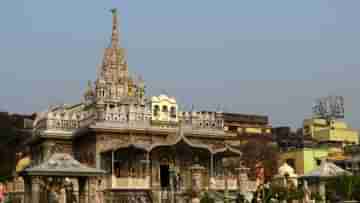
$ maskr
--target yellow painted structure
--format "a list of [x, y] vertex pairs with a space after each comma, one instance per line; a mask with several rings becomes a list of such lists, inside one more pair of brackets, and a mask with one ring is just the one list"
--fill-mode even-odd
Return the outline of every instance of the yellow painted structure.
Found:
[[248, 127], [249, 128], [245, 128], [246, 133], [253, 134], [261, 134], [262, 132], [262, 128]]
[[314, 118], [310, 119], [305, 119], [303, 125], [303, 134], [306, 136], [310, 136], [319, 141], [326, 142], [330, 141], [341, 142], [348, 144], [358, 144], [359, 142], [359, 135], [357, 131], [348, 127], [348, 126], [345, 122], [337, 120], [332, 120], [328, 121], [324, 119]]
[[319, 164], [321, 159], [326, 158], [329, 154], [329, 149], [327, 148], [304, 148], [300, 149], [295, 149], [290, 151], [282, 152], [280, 155], [279, 166], [285, 162], [292, 162], [296, 173], [299, 175], [302, 175], [316, 168]]
[[31, 160], [30, 157], [25, 157], [20, 160], [18, 162], [16, 166], [16, 173], [20, 173], [22, 171], [31, 164]]
[[154, 95], [151, 99], [152, 117], [152, 121], [169, 122], [178, 122], [178, 106], [176, 101], [175, 98], [172, 98], [165, 95], [161, 95], [157, 97], [155, 96]]

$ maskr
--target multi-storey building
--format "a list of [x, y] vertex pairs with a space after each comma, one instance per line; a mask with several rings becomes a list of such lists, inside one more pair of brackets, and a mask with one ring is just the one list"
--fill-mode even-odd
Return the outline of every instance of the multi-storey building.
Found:
[[349, 147], [356, 146], [359, 141], [358, 133], [356, 130], [352, 129], [343, 121], [334, 119], [316, 118], [309, 119], [304, 119], [303, 126], [297, 133], [291, 133], [289, 128], [287, 131], [286, 128], [278, 128], [273, 130], [274, 134], [277, 138], [277, 141], [282, 150], [279, 162], [286, 162], [292, 166], [296, 171], [297, 173], [302, 174], [309, 172], [319, 166], [322, 160], [325, 160], [333, 162], [341, 166], [345, 166], [348, 159], [344, 152], [344, 147]]
[[359, 136], [358, 131], [349, 127], [346, 122], [340, 120], [332, 119], [329, 120], [320, 118], [312, 118], [310, 119], [305, 119], [303, 125], [303, 132], [304, 136], [308, 136], [313, 138], [318, 141], [324, 143], [335, 143], [340, 144], [340, 148], [342, 145], [355, 144], [359, 144]]

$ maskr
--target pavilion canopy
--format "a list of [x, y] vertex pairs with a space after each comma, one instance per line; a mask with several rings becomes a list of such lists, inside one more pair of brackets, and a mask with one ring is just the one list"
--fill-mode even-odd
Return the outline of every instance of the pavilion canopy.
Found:
[[321, 165], [317, 168], [313, 170], [308, 173], [303, 175], [302, 178], [329, 178], [344, 175], [351, 175], [351, 173], [339, 167], [333, 163], [325, 161], [322, 161]]
[[48, 160], [36, 166], [31, 167], [24, 170], [24, 173], [31, 176], [55, 176], [78, 177], [99, 176], [105, 174], [105, 171], [94, 168], [89, 167], [82, 164], [76, 160], [70, 155], [65, 153], [54, 153]]

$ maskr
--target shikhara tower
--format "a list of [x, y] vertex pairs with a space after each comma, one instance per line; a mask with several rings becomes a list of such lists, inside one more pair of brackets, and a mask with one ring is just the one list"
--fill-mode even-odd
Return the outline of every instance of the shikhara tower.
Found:
[[[111, 10], [113, 16], [112, 25], [112, 32], [110, 45], [105, 50], [103, 60], [98, 75], [98, 77], [95, 83], [95, 91], [98, 120], [125, 120], [123, 119], [130, 120], [129, 115], [117, 115], [121, 112], [125, 113], [124, 111], [131, 111], [132, 107], [136, 106], [136, 110], [132, 109], [133, 111], [145, 111], [145, 98], [144, 100], [145, 88], [144, 83], [141, 78], [134, 78], [130, 76], [127, 63], [125, 49], [120, 47], [119, 46], [119, 32], [117, 18], [117, 12], [115, 8]], [[106, 111], [111, 113], [107, 115]], [[124, 118], [117, 118], [124, 116]]]

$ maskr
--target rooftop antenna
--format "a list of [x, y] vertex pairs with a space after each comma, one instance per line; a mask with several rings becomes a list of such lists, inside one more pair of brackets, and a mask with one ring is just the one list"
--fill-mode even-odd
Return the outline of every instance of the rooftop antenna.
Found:
[[326, 97], [320, 98], [315, 101], [315, 105], [313, 107], [313, 113], [314, 117], [317, 117], [322, 118], [327, 120], [336, 119], [340, 119], [344, 118], [344, 98], [341, 96], [330, 96]]
[[195, 108], [193, 103], [192, 105], [191, 103], [191, 107], [190, 112], [193, 112]]
[[221, 105], [219, 104], [217, 104], [215, 110], [217, 112], [221, 112]]

